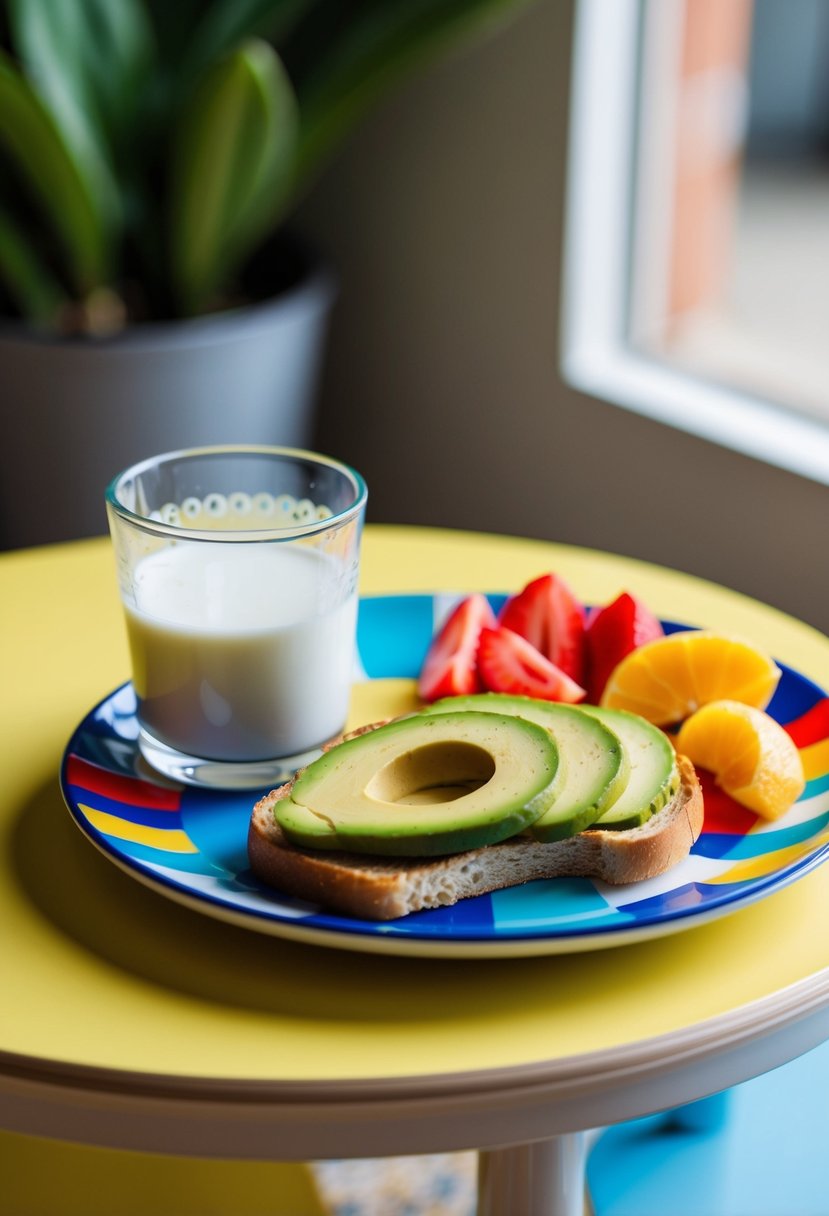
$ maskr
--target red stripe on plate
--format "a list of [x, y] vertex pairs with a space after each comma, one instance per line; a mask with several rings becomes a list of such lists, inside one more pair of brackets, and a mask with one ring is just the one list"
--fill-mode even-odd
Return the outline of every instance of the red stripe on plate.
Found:
[[704, 806], [704, 833], [723, 833], [743, 836], [758, 822], [758, 815], [742, 806], [716, 785], [713, 774], [701, 767], [696, 770], [703, 790]]
[[813, 707], [800, 717], [784, 725], [785, 729], [798, 747], [802, 748], [821, 741], [829, 736], [829, 698], [824, 698], [816, 703]]
[[177, 812], [180, 808], [181, 794], [179, 790], [162, 788], [144, 780], [114, 774], [73, 754], [67, 758], [66, 778], [69, 783], [111, 799], [115, 802], [163, 811]]

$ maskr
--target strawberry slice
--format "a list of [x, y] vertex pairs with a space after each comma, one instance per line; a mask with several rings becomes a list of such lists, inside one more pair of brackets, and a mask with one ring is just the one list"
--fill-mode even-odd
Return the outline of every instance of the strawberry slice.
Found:
[[530, 582], [521, 592], [507, 600], [499, 616], [499, 624], [526, 639], [547, 659], [578, 683], [583, 685], [585, 673], [585, 612], [583, 604], [576, 598], [565, 581], [552, 572]]
[[478, 669], [485, 688], [490, 691], [515, 695], [523, 695], [546, 700], [576, 703], [586, 698], [586, 691], [566, 673], [544, 656], [528, 640], [500, 624], [495, 628], [484, 628], [481, 633], [478, 651]]
[[480, 691], [481, 687], [476, 665], [479, 638], [483, 628], [494, 626], [496, 622], [491, 606], [484, 595], [476, 593], [466, 597], [456, 606], [430, 644], [419, 678], [418, 693], [423, 700], [432, 701], [445, 696], [467, 695]]
[[664, 635], [663, 626], [642, 601], [625, 591], [606, 606], [593, 611], [588, 617], [586, 631], [587, 677], [590, 700], [597, 704], [612, 671], [625, 656], [646, 642]]

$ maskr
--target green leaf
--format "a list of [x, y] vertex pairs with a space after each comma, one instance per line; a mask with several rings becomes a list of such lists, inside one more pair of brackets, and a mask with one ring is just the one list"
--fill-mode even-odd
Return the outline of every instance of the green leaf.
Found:
[[213, 293], [227, 285], [229, 277], [279, 214], [290, 186], [297, 129], [297, 112], [292, 88], [277, 54], [263, 41], [251, 39], [207, 74], [197, 89], [174, 140], [172, 176], [171, 249], [174, 283], [180, 303], [185, 312], [195, 312], [205, 307]]
[[154, 57], [152, 32], [144, 6], [135, 0], [8, 0], [14, 43], [25, 72], [77, 156], [87, 157], [91, 145], [100, 159], [112, 161], [111, 148], [133, 124], [140, 99]]
[[234, 49], [240, 41], [258, 34], [276, 45], [314, 5], [314, 0], [214, 0], [192, 33], [186, 56], [184, 71], [188, 76], [192, 76]]
[[88, 35], [82, 42], [83, 60], [82, 65], [97, 112], [114, 145], [135, 127], [140, 115], [144, 89], [149, 85], [155, 62], [153, 35], [145, 9], [137, 0], [74, 0], [86, 18]]
[[32, 323], [47, 326], [53, 324], [62, 306], [67, 303], [65, 293], [52, 273], [42, 262], [26, 236], [10, 218], [0, 210], [0, 275], [10, 296], [17, 304], [23, 316]]
[[109, 274], [115, 204], [114, 186], [102, 162], [93, 157], [78, 157], [33, 89], [6, 55], [0, 50], [0, 148], [5, 148], [22, 181], [39, 204], [44, 215], [61, 240], [68, 267], [78, 292], [82, 295], [92, 288], [106, 282]]
[[310, 69], [299, 92], [303, 118], [298, 155], [300, 176], [311, 174], [332, 148], [384, 93], [412, 71], [462, 41], [491, 32], [532, 0], [372, 0], [357, 11]]

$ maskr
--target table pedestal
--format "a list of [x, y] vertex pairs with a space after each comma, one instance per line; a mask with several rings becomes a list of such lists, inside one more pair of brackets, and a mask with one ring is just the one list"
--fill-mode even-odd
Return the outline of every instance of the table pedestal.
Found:
[[508, 1212], [529, 1216], [585, 1216], [585, 1179], [586, 1133], [571, 1133], [530, 1144], [481, 1152], [479, 1160], [479, 1195], [478, 1216], [501, 1216]]

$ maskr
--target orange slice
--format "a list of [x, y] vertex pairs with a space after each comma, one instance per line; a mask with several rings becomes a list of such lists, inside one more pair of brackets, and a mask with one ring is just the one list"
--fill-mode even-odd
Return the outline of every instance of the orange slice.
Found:
[[768, 704], [782, 673], [768, 655], [743, 640], [708, 631], [680, 631], [646, 643], [626, 656], [612, 672], [601, 698], [601, 705], [636, 712], [656, 725], [668, 725], [683, 720], [702, 706], [714, 700], [731, 699], [762, 709]]
[[774, 820], [784, 814], [803, 792], [805, 781], [800, 754], [792, 739], [778, 723], [762, 710], [731, 700], [720, 700], [708, 704], [690, 716], [683, 724], [676, 738], [676, 748], [694, 763], [712, 772], [718, 785], [734, 799], [759, 815]]

